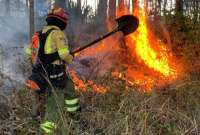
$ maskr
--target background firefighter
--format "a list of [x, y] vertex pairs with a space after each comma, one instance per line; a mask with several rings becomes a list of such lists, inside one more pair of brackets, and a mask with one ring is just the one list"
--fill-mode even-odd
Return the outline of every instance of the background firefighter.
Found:
[[[31, 60], [32, 65], [33, 63], [33, 68], [32, 73], [28, 80], [27, 80], [26, 84], [29, 88], [37, 93], [37, 97], [40, 103], [40, 104], [44, 104], [44, 98], [46, 102], [46, 107], [42, 107], [39, 105], [40, 110], [39, 112], [41, 117], [43, 117], [42, 123], [39, 125], [42, 131], [47, 134], [52, 134], [58, 127], [57, 123], [59, 122], [61, 116], [60, 115], [58, 109], [59, 108], [68, 112], [73, 115], [80, 110], [79, 99], [75, 96], [74, 85], [68, 74], [66, 70], [66, 65], [72, 62], [73, 57], [69, 51], [68, 41], [63, 31], [66, 28], [68, 19], [68, 14], [64, 12], [64, 10], [59, 7], [55, 5], [49, 13], [46, 19], [47, 25], [41, 31], [37, 32], [33, 35], [31, 43], [26, 50], [26, 52]], [[48, 90], [52, 86], [57, 89], [53, 92]]]

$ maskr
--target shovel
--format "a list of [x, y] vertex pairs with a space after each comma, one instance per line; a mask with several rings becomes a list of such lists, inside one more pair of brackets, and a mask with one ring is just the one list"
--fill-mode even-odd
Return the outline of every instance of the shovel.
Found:
[[132, 33], [137, 30], [139, 23], [139, 21], [137, 17], [130, 15], [125, 15], [121, 17], [116, 19], [117, 23], [118, 23], [118, 27], [116, 28], [112, 31], [104, 35], [90, 43], [86, 45], [76, 49], [71, 52], [72, 55], [74, 55], [74, 54], [79, 52], [87, 48], [104, 39], [117, 32], [121, 31], [124, 35], [125, 36]]

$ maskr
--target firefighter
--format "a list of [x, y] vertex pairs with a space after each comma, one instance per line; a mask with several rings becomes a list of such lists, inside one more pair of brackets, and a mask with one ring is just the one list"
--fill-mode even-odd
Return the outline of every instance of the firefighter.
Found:
[[[42, 98], [46, 97], [46, 106], [40, 112], [41, 117], [44, 117], [41, 124], [40, 123], [40, 128], [44, 134], [53, 134], [57, 130], [59, 121], [63, 110], [68, 112], [72, 116], [80, 111], [79, 100], [75, 94], [74, 85], [66, 69], [66, 64], [70, 64], [74, 56], [70, 55], [68, 41], [63, 31], [66, 27], [68, 22], [68, 14], [62, 9], [58, 6], [54, 5], [50, 12], [48, 14], [46, 19], [47, 25], [40, 31], [35, 33], [32, 38], [30, 45], [26, 48], [26, 53], [30, 59], [33, 66], [32, 73], [26, 82], [27, 87], [37, 93], [40, 104], [44, 104]], [[58, 110], [59, 107], [62, 110]], [[41, 109], [41, 107], [38, 108]]]

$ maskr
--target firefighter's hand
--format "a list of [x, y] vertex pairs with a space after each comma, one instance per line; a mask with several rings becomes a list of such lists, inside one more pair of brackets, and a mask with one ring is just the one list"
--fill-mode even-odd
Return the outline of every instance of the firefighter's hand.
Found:
[[74, 57], [70, 54], [66, 56], [65, 61], [69, 64], [71, 64], [73, 60]]
[[63, 60], [68, 64], [72, 63], [73, 59], [73, 56], [72, 55], [68, 53], [69, 54], [61, 55], [60, 54], [60, 58]]
[[70, 59], [69, 57], [70, 61], [71, 64], [74, 58], [74, 56], [70, 54], [69, 55]]

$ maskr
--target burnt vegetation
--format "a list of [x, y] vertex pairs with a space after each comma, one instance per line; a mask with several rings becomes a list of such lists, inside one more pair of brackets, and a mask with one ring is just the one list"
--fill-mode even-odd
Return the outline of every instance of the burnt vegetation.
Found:
[[[147, 0], [149, 24], [156, 36], [169, 46], [178, 63], [182, 63], [184, 66], [183, 72], [177, 80], [170, 83], [161, 88], [154, 88], [151, 93], [141, 92], [139, 87], [135, 86], [129, 86], [124, 79], [118, 78], [112, 76], [112, 71], [117, 69], [122, 72], [127, 69], [120, 63], [131, 63], [128, 59], [131, 56], [123, 56], [126, 49], [122, 37], [118, 44], [120, 49], [120, 53], [102, 53], [105, 55], [100, 55], [101, 52], [95, 53], [95, 57], [86, 55], [80, 58], [75, 58], [74, 63], [69, 67], [76, 69], [78, 75], [86, 84], [91, 80], [100, 85], [110, 90], [103, 94], [93, 91], [94, 87], [90, 85], [87, 85], [87, 92], [77, 91], [80, 97], [82, 108], [81, 116], [82, 122], [79, 126], [73, 124], [66, 113], [66, 127], [68, 127], [69, 135], [145, 135], [200, 135], [200, 35], [200, 0]], [[28, 62], [24, 61], [23, 50], [18, 44], [23, 45], [28, 43], [28, 38], [34, 31], [38, 30], [45, 24], [44, 20], [48, 7], [47, 1], [33, 0], [0, 0], [1, 11], [0, 20], [0, 30], [12, 36], [3, 36], [6, 34], [0, 34], [0, 105], [0, 135], [37, 135], [37, 120], [32, 118], [32, 110], [35, 101], [34, 94], [27, 90], [21, 81], [17, 79], [13, 74], [21, 74], [26, 78], [30, 68]], [[81, 6], [81, 0], [74, 2], [70, 0], [55, 0], [56, 3], [60, 5], [70, 13], [70, 22], [66, 32], [68, 36], [72, 49], [85, 44], [107, 31], [107, 20], [114, 20], [118, 5], [126, 4], [131, 9], [137, 0], [99, 0], [95, 0], [96, 4], [95, 8], [88, 5], [89, 1], [85, 0], [84, 4]], [[24, 31], [10, 22], [22, 23], [25, 18], [29, 18], [31, 22], [35, 22], [35, 25], [30, 25], [30, 35], [28, 35], [28, 30]], [[31, 10], [34, 6], [30, 4], [34, 1], [36, 9], [47, 6], [47, 9], [38, 13]], [[19, 57], [18, 62], [7, 65], [7, 56], [10, 60], [13, 57]], [[117, 59], [119, 60], [109, 63], [111, 59]], [[21, 15], [16, 22], [16, 15]], [[23, 26], [28, 29], [29, 23]], [[8, 70], [4, 70], [9, 67], [13, 70]], [[12, 75], [6, 73], [12, 71]], [[113, 65], [108, 68], [106, 67], [111, 64]], [[30, 17], [27, 15], [30, 10]], [[138, 62], [130, 61], [136, 64]]]

